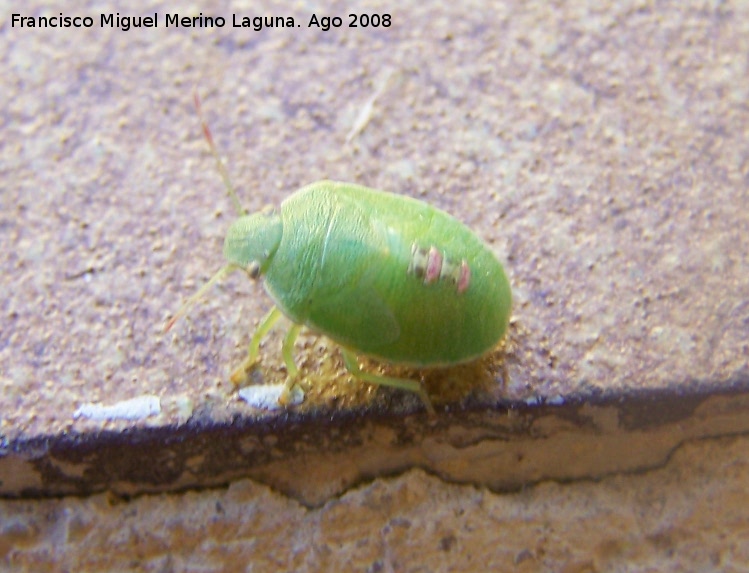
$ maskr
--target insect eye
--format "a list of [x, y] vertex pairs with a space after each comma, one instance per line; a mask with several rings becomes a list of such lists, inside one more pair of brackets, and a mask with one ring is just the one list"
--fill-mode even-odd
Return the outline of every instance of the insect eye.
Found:
[[260, 274], [260, 266], [258, 262], [254, 261], [248, 264], [246, 271], [251, 279], [255, 280], [259, 278]]

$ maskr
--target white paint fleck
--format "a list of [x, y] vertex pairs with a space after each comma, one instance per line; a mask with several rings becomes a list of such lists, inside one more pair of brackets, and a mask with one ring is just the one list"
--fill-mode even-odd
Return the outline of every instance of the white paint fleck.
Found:
[[108, 405], [97, 403], [86, 403], [81, 405], [73, 414], [74, 420], [82, 417], [94, 420], [110, 420], [114, 419], [127, 420], [139, 420], [150, 416], [160, 414], [161, 408], [159, 397], [152, 395], [144, 395], [138, 397]]
[[[284, 406], [279, 402], [284, 392], [285, 384], [268, 384], [264, 385], [254, 385], [242, 388], [238, 392], [239, 397], [254, 407], [269, 410], [276, 410]], [[294, 386], [286, 400], [286, 405], [293, 406], [301, 404], [304, 399], [304, 393], [299, 386]]]

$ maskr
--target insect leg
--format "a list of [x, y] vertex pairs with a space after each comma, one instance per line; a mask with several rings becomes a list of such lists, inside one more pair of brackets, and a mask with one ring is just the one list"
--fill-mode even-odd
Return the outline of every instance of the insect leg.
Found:
[[255, 331], [249, 345], [247, 358], [232, 373], [230, 379], [235, 386], [239, 386], [245, 382], [247, 373], [250, 367], [256, 362], [259, 355], [259, 351], [260, 343], [262, 339], [282, 316], [281, 311], [274, 305], [264, 318], [263, 318]]
[[349, 350], [341, 348], [345, 366], [350, 373], [355, 377], [369, 383], [388, 386], [416, 393], [421, 399], [430, 415], [435, 415], [435, 411], [427, 394], [424, 390], [420, 382], [406, 379], [383, 376], [362, 371], [358, 363], [356, 355]]
[[294, 361], [293, 352], [295, 342], [302, 326], [298, 324], [292, 324], [287, 333], [282, 346], [282, 354], [289, 376], [293, 378], [298, 374], [298, 369]]
[[298, 373], [298, 369], [295, 363], [293, 355], [294, 345], [300, 331], [302, 325], [294, 323], [289, 329], [284, 339], [282, 347], [282, 354], [287, 370], [288, 376], [282, 393], [279, 399], [279, 404], [287, 404], [291, 402], [292, 393], [295, 385]]

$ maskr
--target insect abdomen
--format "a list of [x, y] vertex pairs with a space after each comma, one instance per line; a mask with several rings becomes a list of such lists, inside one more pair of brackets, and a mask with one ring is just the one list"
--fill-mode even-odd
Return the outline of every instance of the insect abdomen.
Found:
[[459, 261], [452, 260], [438, 248], [433, 245], [428, 248], [421, 247], [416, 241], [411, 247], [411, 256], [407, 272], [413, 274], [418, 278], [423, 280], [424, 285], [429, 285], [439, 281], [449, 281], [455, 288], [457, 293], [461, 294], [466, 291], [470, 283], [470, 266], [464, 258]]

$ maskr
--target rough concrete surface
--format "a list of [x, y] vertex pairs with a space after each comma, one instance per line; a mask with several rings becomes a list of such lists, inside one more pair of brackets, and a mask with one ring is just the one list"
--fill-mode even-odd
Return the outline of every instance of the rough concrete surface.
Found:
[[[507, 266], [516, 299], [505, 385], [496, 384], [495, 394], [506, 399], [567, 395], [574, 392], [747, 382], [747, 264], [747, 170], [749, 166], [745, 3], [715, 5], [620, 3], [607, 9], [575, 4], [562, 8], [546, 3], [410, 6], [393, 12], [394, 24], [388, 29], [268, 29], [258, 32], [230, 28], [107, 29], [3, 29], [3, 73], [2, 220], [3, 331], [1, 345], [3, 432], [9, 437], [101, 428], [101, 422], [72, 419], [82, 402], [113, 403], [143, 395], [160, 396], [163, 412], [144, 424], [179, 423], [207, 404], [216, 418], [251, 411], [232, 394], [226, 376], [242, 357], [252, 327], [270, 303], [263, 291], [239, 275], [227, 280], [168, 335], [161, 334], [165, 320], [221, 263], [221, 241], [233, 214], [202, 136], [191, 98], [197, 86], [218, 143], [246, 205], [254, 211], [311, 181], [327, 177], [415, 195], [455, 213], [487, 240]], [[306, 22], [311, 9], [274, 3], [235, 6], [219, 3], [202, 13], [292, 15]], [[348, 145], [345, 140], [361, 111], [387, 74], [393, 74], [366, 128]], [[131, 14], [170, 13], [170, 6], [141, 4]], [[70, 13], [109, 13], [103, 4], [82, 4]], [[344, 4], [333, 4], [318, 12], [345, 13]], [[393, 8], [383, 3], [367, 9], [383, 13]]]
[[677, 452], [666, 467], [645, 475], [627, 475], [566, 485], [548, 483], [509, 495], [497, 495], [475, 487], [448, 485], [416, 469], [396, 479], [380, 479], [312, 511], [249, 480], [238, 481], [226, 489], [179, 495], [144, 496], [126, 503], [103, 494], [86, 499], [0, 502], [0, 549], [6, 567], [16, 571], [358, 571], [364, 572], [485, 571], [589, 573], [598, 572], [740, 572], [749, 570], [749, 517], [746, 485], [749, 481], [749, 440], [742, 438], [692, 443]]
[[[510, 405], [576, 405], [553, 418], [575, 427], [589, 399], [623, 404], [615, 416], [589, 416], [598, 436], [627, 423], [628, 396], [659, 395], [646, 427], [661, 413], [673, 439], [647, 467], [654, 468], [691, 440], [747, 433], [744, 405], [749, 384], [749, 2], [640, 2], [565, 2], [367, 3], [365, 13], [391, 14], [390, 27], [349, 28], [346, 3], [220, 2], [186, 6], [158, 3], [68, 3], [63, 15], [93, 17], [93, 28], [11, 28], [10, 13], [54, 16], [63, 8], [49, 4], [0, 2], [0, 237], [0, 479], [3, 493], [55, 493], [53, 486], [104, 474], [95, 488], [112, 487], [122, 476], [99, 460], [125, 464], [148, 436], [164, 436], [138, 485], [158, 484], [173, 466], [171, 445], [206, 428], [243, 431], [250, 442], [264, 424], [302, 437], [280, 454], [274, 438], [262, 444], [271, 459], [330, 439], [317, 433], [321, 419], [392, 430], [398, 445], [414, 424], [425, 439], [450, 444], [450, 466], [470, 480], [470, 457], [459, 457], [468, 423], [489, 429], [495, 445], [507, 442], [501, 428]], [[488, 360], [474, 387], [440, 401], [450, 414], [434, 424], [415, 414], [413, 397], [327, 377], [340, 369], [340, 358], [326, 343], [307, 333], [298, 348], [309, 397], [300, 410], [264, 412], [241, 401], [226, 380], [242, 359], [251, 331], [271, 303], [263, 290], [237, 275], [221, 283], [166, 336], [162, 327], [183, 301], [220, 267], [223, 236], [234, 215], [202, 136], [191, 98], [195, 87], [243, 203], [253, 212], [322, 177], [354, 182], [424, 199], [456, 215], [484, 238], [505, 264], [514, 293], [513, 319], [506, 345]], [[687, 516], [711, 504], [701, 497], [681, 498], [681, 523], [674, 529], [644, 526], [633, 517], [646, 500], [677, 499], [665, 493], [696, 470], [718, 489], [721, 482], [696, 456], [685, 455], [681, 480], [646, 483], [613, 476], [589, 492], [587, 484], [538, 486], [543, 499], [502, 496], [444, 484], [417, 471], [391, 482], [375, 482], [316, 509], [306, 509], [244, 481], [223, 492], [137, 499], [109, 508], [103, 499], [3, 503], [3, 511], [22, 511], [17, 532], [10, 521], [2, 538], [15, 560], [57, 555], [45, 545], [79, 540], [118, 545], [95, 535], [109, 526], [125, 548], [146, 547], [131, 560], [134, 569], [158, 554], [156, 567], [189, 568], [160, 549], [179, 538], [169, 532], [149, 546], [141, 503], [187, 508], [194, 525], [164, 525], [204, 532], [221, 512], [213, 497], [236, 497], [255, 508], [263, 545], [278, 544], [281, 565], [295, 566], [300, 540], [314, 539], [321, 549], [306, 564], [334, 569], [342, 541], [325, 521], [360, 516], [360, 528], [344, 527], [372, 571], [416, 569], [390, 560], [395, 544], [422, 534], [424, 569], [468, 568], [471, 554], [482, 569], [495, 545], [520, 526], [511, 520], [514, 502], [554, 521], [562, 552], [588, 555], [570, 560], [570, 571], [612, 570], [602, 553], [625, 561], [638, 550], [671, 555], [699, 546], [705, 561], [668, 562], [673, 570], [725, 570], [744, 559], [746, 504], [735, 502], [730, 483], [717, 494], [722, 516], [690, 521]], [[514, 570], [544, 570], [538, 543], [550, 530], [539, 524], [511, 553]], [[615, 534], [583, 527], [567, 496], [596, 516], [630, 511]], [[381, 468], [342, 485], [416, 466], [435, 467], [419, 444], [414, 459], [383, 455]], [[254, 30], [231, 27], [232, 16], [292, 16], [301, 27]], [[165, 28], [166, 13], [227, 17], [225, 28]], [[258, 380], [283, 382], [278, 333], [266, 344]], [[134, 16], [159, 15], [159, 27], [126, 30], [100, 25], [102, 13]], [[620, 464], [602, 441], [591, 440], [579, 450], [611, 461], [609, 470], [556, 477], [579, 480], [638, 466]], [[545, 410], [530, 414], [522, 436], [545, 440]], [[307, 26], [312, 14], [343, 17], [343, 27], [326, 31]], [[404, 522], [382, 492], [392, 489], [410, 510]], [[707, 411], [719, 413], [703, 433], [674, 433], [702, 422]], [[489, 532], [464, 545], [460, 527]], [[221, 542], [208, 548], [218, 564], [231, 545]], [[503, 465], [514, 473], [528, 457], [509, 456]], [[685, 396], [695, 416], [671, 411]], [[238, 513], [224, 531], [215, 531], [216, 540], [241, 526]], [[304, 524], [300, 537], [275, 513]], [[448, 532], [439, 529], [446, 512], [458, 521]], [[427, 388], [439, 398], [443, 387], [426, 376]], [[650, 454], [646, 432], [634, 457]], [[510, 510], [482, 509], [478, 496]], [[57, 464], [54, 484], [40, 466]], [[54, 459], [59, 442], [75, 454]], [[739, 397], [732, 415], [723, 417], [732, 396]], [[328, 459], [317, 449], [308, 466]], [[482, 459], [503, 460], [494, 447]], [[562, 455], [544, 461], [567, 467]]]

